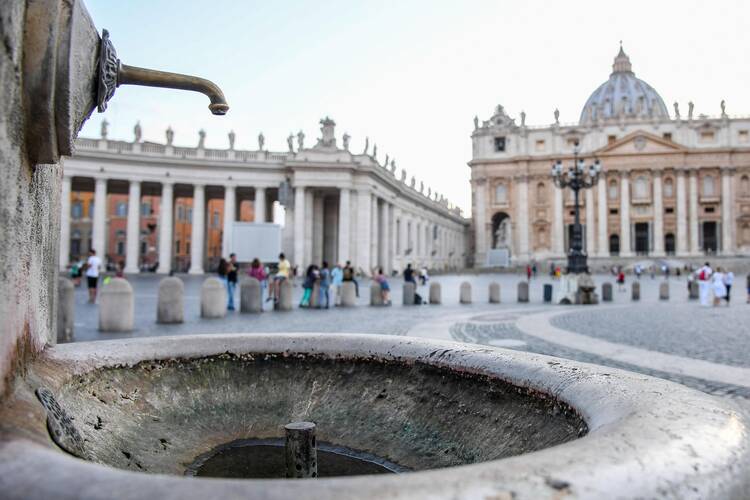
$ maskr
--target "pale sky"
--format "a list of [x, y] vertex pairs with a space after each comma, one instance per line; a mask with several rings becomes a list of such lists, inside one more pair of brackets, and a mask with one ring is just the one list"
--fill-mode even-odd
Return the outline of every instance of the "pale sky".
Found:
[[[750, 114], [750, 33], [750, 2], [744, 1], [477, 1], [311, 1], [85, 0], [98, 29], [107, 28], [124, 64], [204, 76], [220, 84], [231, 107], [228, 115], [216, 118], [207, 110], [208, 98], [199, 94], [141, 87], [120, 87], [104, 115], [110, 123], [110, 138], [132, 140], [135, 121], [141, 120], [144, 140], [165, 142], [164, 131], [170, 124], [175, 129], [175, 145], [196, 146], [199, 128], [207, 130], [206, 147], [226, 148], [229, 129], [236, 131], [238, 149], [257, 149], [257, 136], [262, 130], [269, 150], [285, 151], [287, 134], [303, 129], [308, 146], [319, 136], [319, 119], [327, 115], [336, 121], [338, 138], [346, 131], [352, 136], [351, 151], [362, 152], [366, 135], [377, 145], [381, 163], [387, 152], [401, 167], [466, 211], [470, 209], [469, 162], [474, 114], [487, 120], [498, 103], [513, 117], [526, 110], [528, 125], [550, 124], [556, 107], [562, 122], [575, 122], [589, 94], [607, 79], [621, 39], [637, 76], [658, 90], [672, 113], [672, 102], [679, 101], [683, 110], [692, 99], [696, 113], [719, 114], [719, 102], [725, 98], [729, 115]], [[98, 137], [102, 115], [94, 113], [80, 136]]]

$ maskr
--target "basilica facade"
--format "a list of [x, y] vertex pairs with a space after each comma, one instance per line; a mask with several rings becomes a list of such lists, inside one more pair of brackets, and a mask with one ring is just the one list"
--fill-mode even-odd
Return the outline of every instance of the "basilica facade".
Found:
[[740, 256], [750, 252], [750, 119], [729, 117], [724, 101], [717, 103], [718, 116], [694, 115], [692, 101], [684, 111], [674, 102], [671, 112], [658, 92], [634, 74], [629, 57], [620, 46], [608, 80], [601, 84], [586, 101], [577, 124], [561, 124], [556, 110], [552, 125], [528, 126], [523, 111], [518, 119], [510, 117], [500, 105], [488, 120], [475, 119], [471, 167], [473, 255], [475, 267], [507, 265], [565, 257], [575, 216], [572, 190], [554, 187], [550, 166], [560, 159], [566, 169], [574, 162], [574, 151], [589, 165], [599, 159], [603, 171], [592, 188], [581, 191], [581, 219], [586, 253], [593, 259], [660, 257], [695, 258], [704, 255]]

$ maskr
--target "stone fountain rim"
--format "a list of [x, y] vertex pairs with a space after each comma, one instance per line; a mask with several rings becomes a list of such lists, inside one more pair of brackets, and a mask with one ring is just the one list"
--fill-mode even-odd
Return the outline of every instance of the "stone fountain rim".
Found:
[[[488, 462], [393, 476], [367, 476], [304, 481], [203, 479], [132, 472], [80, 460], [26, 439], [0, 440], [0, 489], [13, 498], [109, 498], [116, 490], [118, 498], [245, 498], [256, 495], [266, 499], [300, 498], [471, 498], [514, 493], [516, 498], [552, 498], [564, 493], [573, 498], [595, 498], [618, 492], [618, 499], [658, 496], [688, 498], [738, 498], [750, 488], [750, 421], [728, 402], [674, 383], [635, 373], [535, 354], [447, 341], [366, 334], [213, 334], [87, 342], [60, 345], [46, 349], [37, 362], [61, 363], [71, 368], [69, 376], [105, 367], [134, 365], [145, 360], [189, 359], [221, 354], [275, 353], [302, 354], [355, 359], [366, 358], [430, 364], [435, 367], [494, 377], [521, 387], [532, 388], [555, 397], [576, 409], [587, 423], [590, 432], [582, 438], [531, 453]], [[45, 481], [38, 481], [31, 471], [44, 471]]]

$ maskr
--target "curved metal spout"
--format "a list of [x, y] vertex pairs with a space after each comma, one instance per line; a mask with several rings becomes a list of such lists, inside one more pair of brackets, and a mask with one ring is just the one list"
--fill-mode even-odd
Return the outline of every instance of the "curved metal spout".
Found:
[[124, 85], [136, 85], [178, 89], [199, 92], [208, 96], [211, 102], [209, 109], [214, 115], [225, 115], [229, 108], [224, 95], [220, 88], [209, 80], [194, 76], [148, 69], [121, 64], [117, 76], [117, 86]]

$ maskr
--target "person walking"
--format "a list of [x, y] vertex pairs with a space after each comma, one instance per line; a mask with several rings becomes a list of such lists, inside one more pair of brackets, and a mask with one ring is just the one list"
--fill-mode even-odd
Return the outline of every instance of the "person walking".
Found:
[[532, 269], [531, 265], [527, 265], [526, 268], [527, 281], [530, 281], [532, 276]]
[[334, 305], [339, 305], [341, 298], [341, 288], [343, 281], [343, 270], [341, 264], [339, 263], [332, 269], [331, 274], [331, 282], [333, 289]]
[[280, 253], [277, 272], [274, 277], [272, 282], [269, 285], [269, 295], [266, 300], [267, 301], [273, 300], [275, 304], [279, 301], [280, 285], [290, 277], [291, 266], [284, 253]]
[[375, 277], [375, 281], [380, 285], [381, 293], [381, 297], [383, 305], [391, 305], [390, 294], [390, 287], [386, 277], [381, 266], [378, 270]]
[[713, 272], [708, 262], [705, 262], [704, 266], [698, 270], [697, 277], [699, 284], [699, 294], [701, 306], [710, 306], [711, 278]]
[[622, 292], [626, 291], [625, 286], [625, 275], [624, 271], [622, 267], [620, 267], [619, 272], [618, 272], [616, 281], [618, 285], [618, 290]]
[[724, 282], [726, 290], [726, 294], [725, 299], [727, 306], [729, 306], [731, 297], [731, 290], [733, 283], [734, 279], [734, 275], [732, 271], [727, 270], [724, 274]]
[[100, 274], [101, 264], [101, 259], [96, 254], [96, 252], [93, 248], [89, 250], [88, 257], [85, 266], [85, 270], [87, 281], [89, 299], [89, 303], [96, 303], [98, 282]]
[[536, 279], [538, 270], [537, 268], [537, 264], [535, 261], [532, 265], [532, 273], [534, 279], [535, 277]]
[[[327, 261], [323, 261], [319, 274], [319, 285], [318, 308], [321, 309], [329, 309], [330, 303], [329, 291], [331, 275]], [[325, 298], [325, 306], [323, 305]]]
[[346, 264], [343, 270], [343, 281], [350, 281], [354, 283], [355, 289], [355, 296], [359, 299], [359, 286], [355, 276], [355, 272], [352, 266], [350, 261], [346, 261]]
[[313, 264], [308, 266], [303, 283], [303, 296], [300, 303], [300, 307], [307, 308], [310, 306], [310, 302], [315, 283], [318, 278], [318, 273], [317, 266]]
[[714, 295], [713, 306], [715, 307], [719, 306], [722, 300], [726, 298], [727, 293], [726, 286], [724, 282], [725, 276], [721, 267], [717, 267], [716, 271], [715, 271], [711, 277], [711, 282], [713, 294]]

